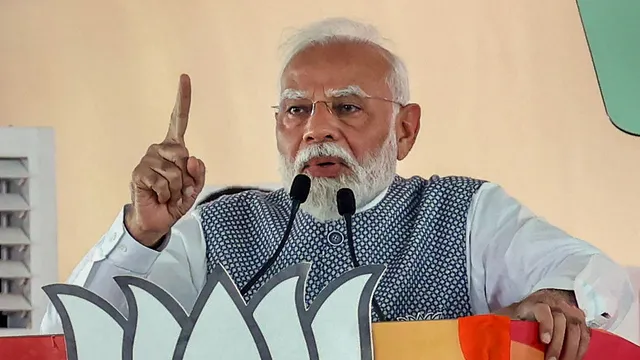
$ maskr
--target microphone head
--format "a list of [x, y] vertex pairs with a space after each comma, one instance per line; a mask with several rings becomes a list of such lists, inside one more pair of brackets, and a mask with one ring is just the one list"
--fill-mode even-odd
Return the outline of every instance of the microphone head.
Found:
[[355, 214], [356, 210], [356, 203], [354, 194], [352, 190], [348, 188], [343, 188], [338, 190], [336, 198], [337, 198], [337, 205], [338, 211], [341, 216], [347, 215], [351, 215]]
[[289, 194], [292, 200], [300, 203], [301, 204], [306, 201], [310, 191], [311, 183], [311, 179], [307, 176], [303, 174], [298, 174], [294, 179], [291, 186]]

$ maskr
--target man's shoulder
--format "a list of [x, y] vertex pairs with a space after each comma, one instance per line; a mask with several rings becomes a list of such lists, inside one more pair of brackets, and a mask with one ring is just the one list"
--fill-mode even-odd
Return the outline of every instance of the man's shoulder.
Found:
[[467, 176], [451, 175], [445, 176], [433, 175], [428, 178], [421, 177], [416, 175], [409, 178], [405, 178], [397, 177], [396, 182], [400, 184], [411, 186], [411, 185], [418, 186], [422, 189], [426, 190], [439, 187], [454, 190], [465, 188], [477, 189], [488, 181]]
[[418, 208], [423, 209], [421, 213], [430, 212], [446, 214], [450, 217], [453, 213], [463, 217], [466, 216], [470, 206], [482, 191], [482, 186], [488, 182], [468, 176], [439, 176], [435, 175], [428, 178], [418, 176], [414, 176], [405, 179], [401, 178], [396, 180], [390, 189], [388, 198], [394, 201], [402, 203], [403, 201], [410, 209]]

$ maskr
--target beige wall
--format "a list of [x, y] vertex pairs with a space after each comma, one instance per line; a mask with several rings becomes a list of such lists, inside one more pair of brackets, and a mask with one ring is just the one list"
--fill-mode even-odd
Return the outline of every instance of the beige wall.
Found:
[[129, 1], [34, 1], [4, 0], [0, 7], [0, 125], [55, 126], [57, 136], [60, 276], [65, 278], [79, 259], [100, 237], [128, 197], [127, 184], [131, 171], [149, 144], [163, 139], [179, 73], [190, 72], [193, 82], [192, 118], [186, 139], [191, 151], [207, 162], [209, 184], [273, 182], [278, 180], [272, 115], [269, 106], [276, 100], [277, 45], [285, 29], [327, 16], [345, 15], [375, 23], [395, 44], [395, 50], [408, 61], [412, 82], [413, 100], [424, 105], [423, 131], [411, 156], [400, 165], [401, 175], [462, 174], [485, 178], [500, 183], [538, 213], [595, 244], [626, 265], [640, 265], [640, 217], [637, 203], [640, 198], [640, 140], [617, 131], [606, 118], [574, 0], [553, 0], [347, 1], [204, 1]]

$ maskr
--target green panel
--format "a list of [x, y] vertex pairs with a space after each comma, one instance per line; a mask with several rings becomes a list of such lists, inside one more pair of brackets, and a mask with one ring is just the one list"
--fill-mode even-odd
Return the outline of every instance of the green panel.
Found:
[[635, 135], [640, 135], [640, 0], [577, 0], [579, 11], [581, 16], [602, 94], [608, 115], [612, 123], [622, 131]]

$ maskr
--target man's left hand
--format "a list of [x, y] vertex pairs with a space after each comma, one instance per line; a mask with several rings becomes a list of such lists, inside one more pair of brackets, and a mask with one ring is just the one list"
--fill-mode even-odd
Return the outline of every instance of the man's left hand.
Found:
[[539, 322], [539, 334], [541, 342], [548, 345], [546, 352], [545, 359], [550, 360], [579, 360], [583, 358], [587, 350], [590, 339], [590, 331], [586, 324], [585, 313], [577, 307], [574, 294], [570, 291], [545, 289], [535, 292], [522, 301], [497, 311], [496, 314], [508, 316], [513, 319], [535, 321]]

